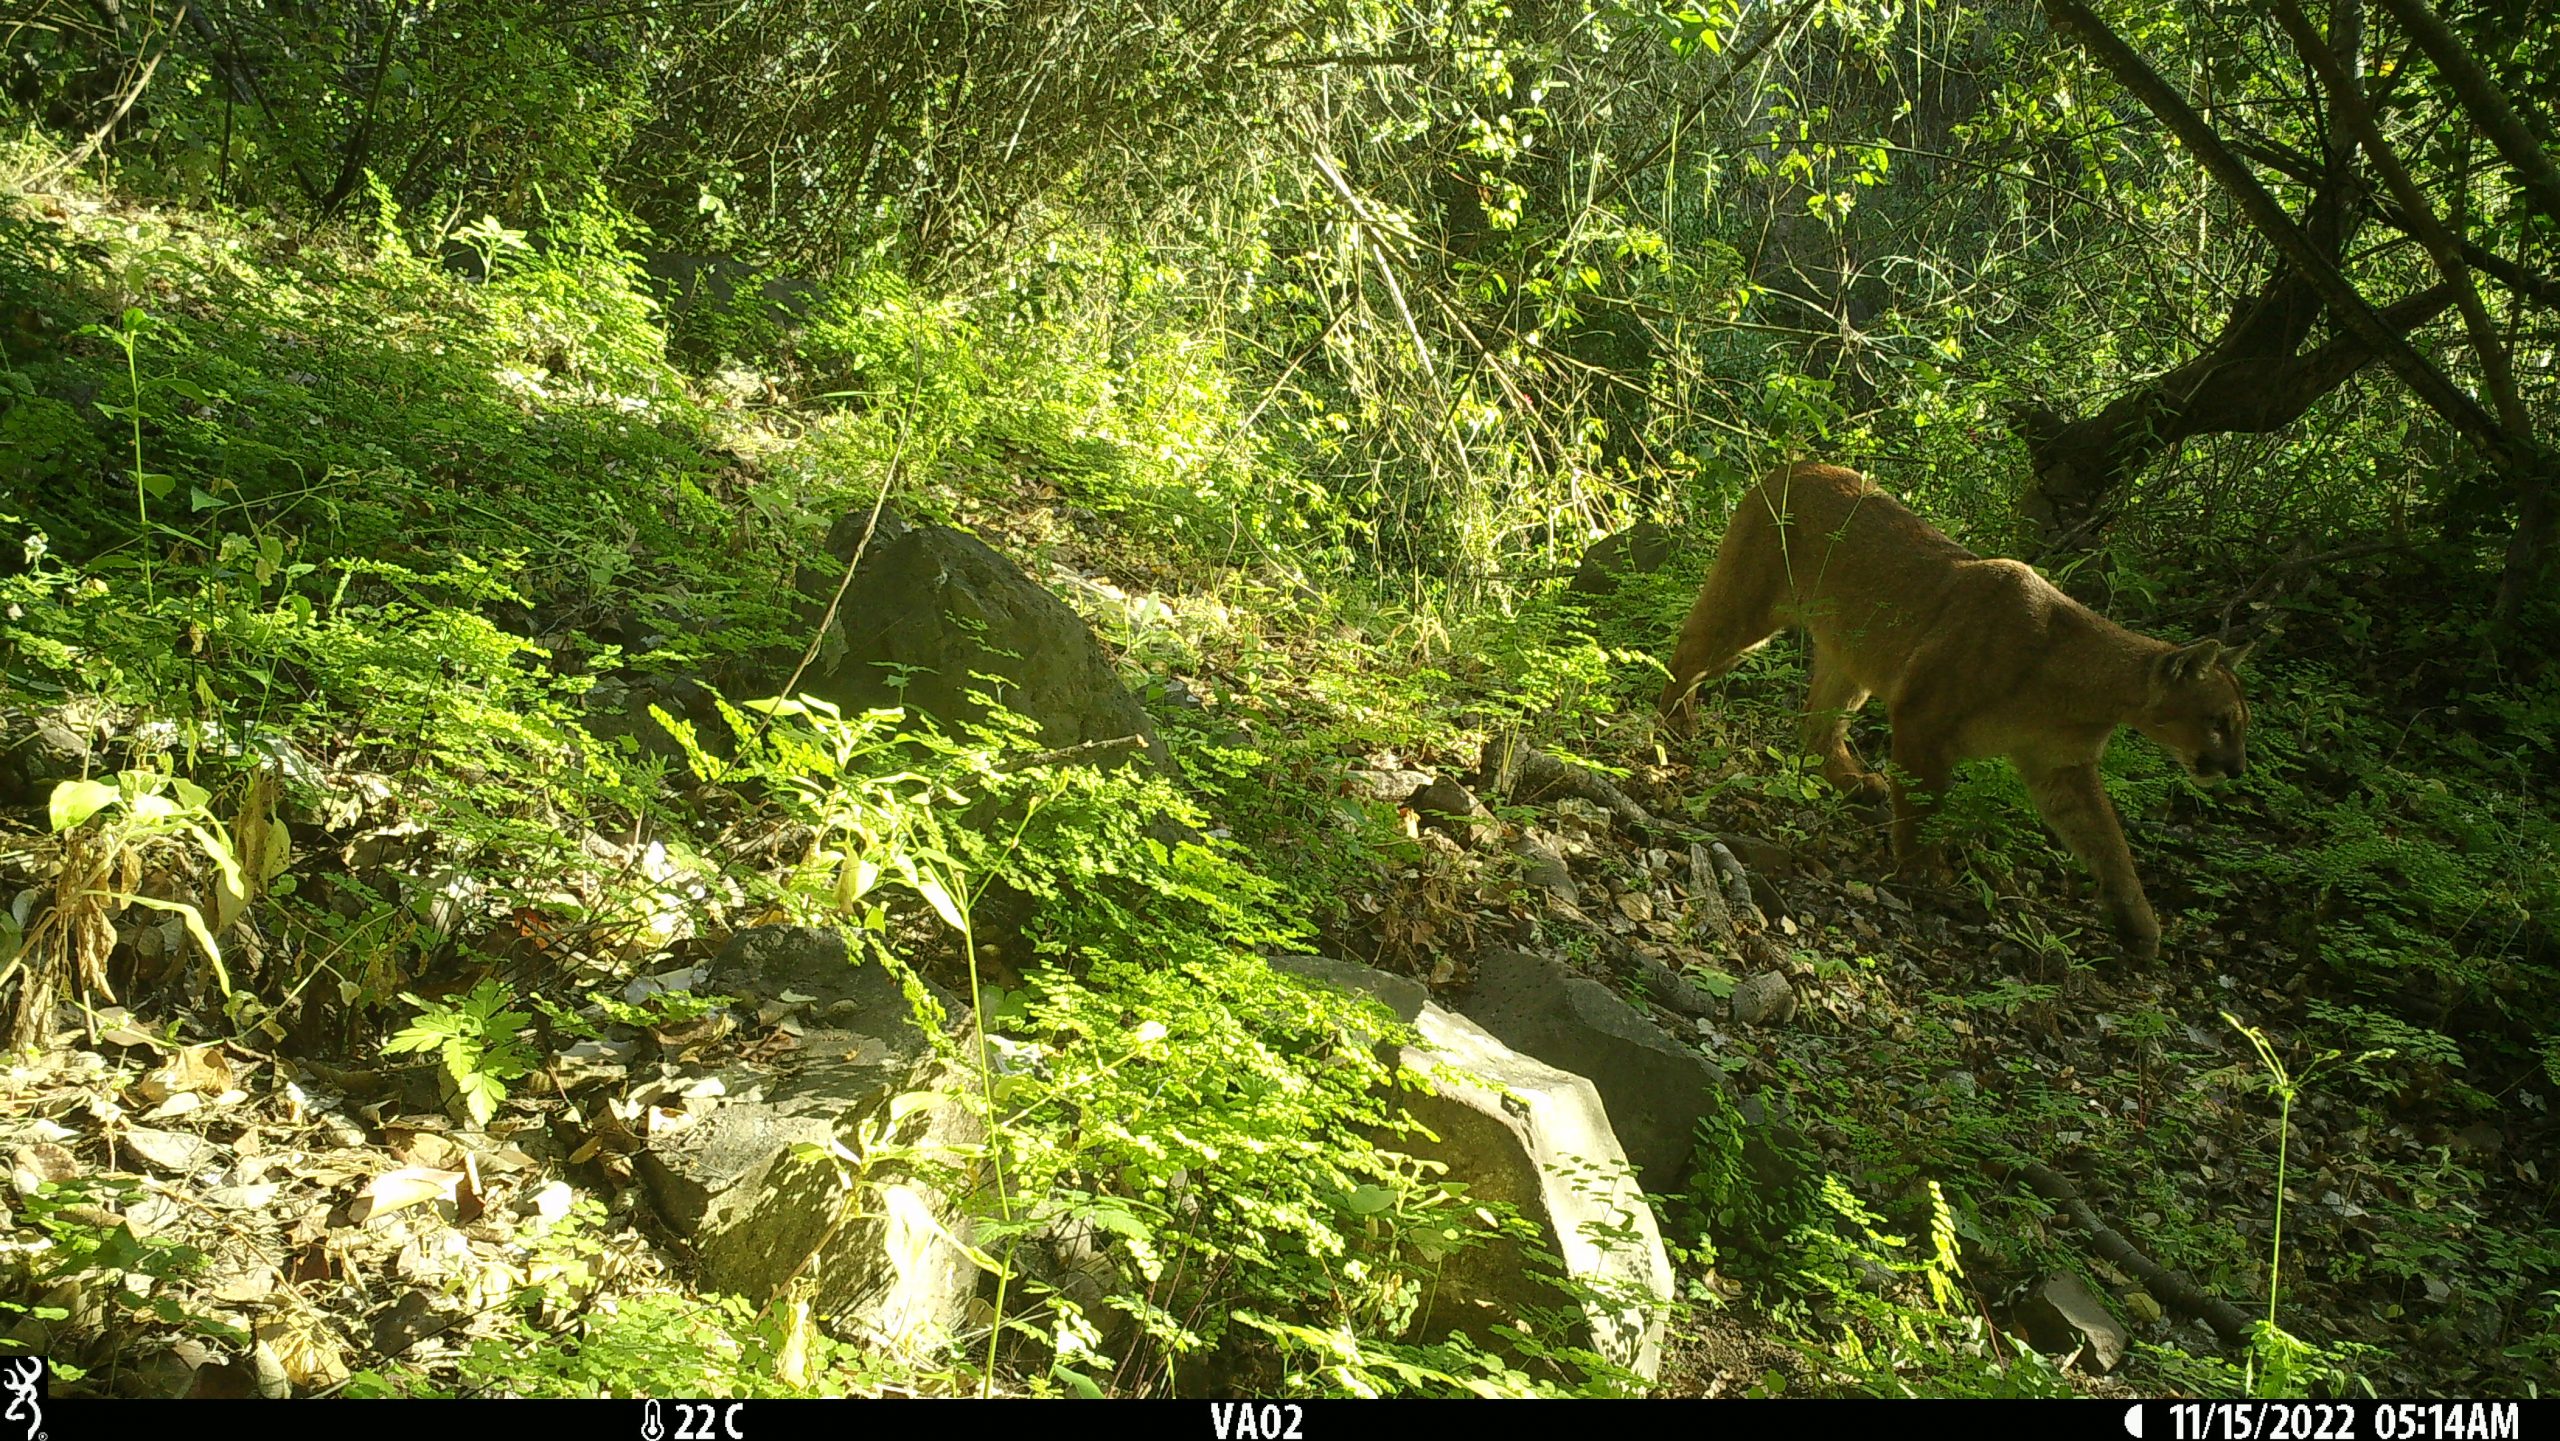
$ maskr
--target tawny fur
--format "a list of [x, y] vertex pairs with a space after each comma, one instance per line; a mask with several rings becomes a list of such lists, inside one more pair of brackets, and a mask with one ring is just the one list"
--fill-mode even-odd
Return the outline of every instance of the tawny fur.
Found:
[[[1743, 497], [1680, 637], [1660, 709], [1685, 731], [1699, 684], [1721, 675], [1783, 628], [1809, 631], [1814, 647], [1802, 739], [1831, 782], [1850, 795], [1890, 795], [1896, 863], [1904, 875], [1936, 881], [1947, 873], [1940, 847], [1922, 838], [1923, 823], [1958, 762], [2001, 755], [2016, 765], [2045, 821], [2098, 880], [2103, 906], [2131, 957], [2155, 956], [2161, 932], [2097, 768], [2115, 728], [2129, 724], [2169, 750], [2193, 775], [2210, 781], [2243, 772], [2248, 710], [2234, 670], [2246, 653], [2207, 639], [2182, 646], [2132, 633], [2081, 605], [2020, 561], [1975, 556], [1854, 471], [1801, 463], [1774, 472]], [[1872, 695], [1885, 700], [1892, 730], [1891, 779], [1868, 772], [1847, 741], [1848, 720]]]

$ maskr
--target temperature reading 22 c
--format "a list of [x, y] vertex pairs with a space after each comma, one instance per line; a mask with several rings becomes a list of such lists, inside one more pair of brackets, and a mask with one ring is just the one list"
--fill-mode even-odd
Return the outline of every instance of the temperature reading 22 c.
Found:
[[744, 1403], [732, 1402], [726, 1404], [678, 1402], [666, 1403], [676, 1416], [672, 1430], [666, 1425], [658, 1400], [645, 1401], [641, 1433], [642, 1441], [745, 1441], [739, 1417]]

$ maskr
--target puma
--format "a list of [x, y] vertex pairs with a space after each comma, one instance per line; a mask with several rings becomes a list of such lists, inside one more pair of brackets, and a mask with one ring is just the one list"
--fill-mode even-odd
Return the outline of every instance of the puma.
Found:
[[[1935, 881], [1947, 876], [1941, 848], [1922, 839], [1923, 822], [1960, 761], [2002, 755], [2018, 769], [2045, 821], [2096, 878], [2109, 919], [2132, 959], [2155, 957], [2161, 931], [2100, 778], [2099, 761], [2116, 727], [2129, 724], [2168, 750], [2194, 777], [2207, 782], [2243, 774], [2250, 712], [2235, 672], [2249, 650], [2206, 639], [2182, 646], [2132, 633], [2078, 603], [2020, 561], [1975, 556], [1853, 470], [1801, 463], [1774, 471], [1743, 498], [1682, 631], [1659, 708], [1685, 734], [1693, 715], [1695, 691], [1786, 627], [1807, 630], [1814, 645], [1802, 740], [1833, 784], [1853, 796], [1891, 796], [1896, 866], [1905, 877]], [[1873, 694], [1889, 707], [1893, 771], [1889, 782], [1864, 768], [1847, 740], [1849, 719]]]

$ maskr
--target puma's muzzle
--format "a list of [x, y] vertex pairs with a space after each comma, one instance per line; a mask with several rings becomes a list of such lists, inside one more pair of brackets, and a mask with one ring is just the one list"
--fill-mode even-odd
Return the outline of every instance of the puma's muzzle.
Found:
[[2247, 761], [2244, 746], [2235, 746], [2226, 750], [2201, 752], [2191, 757], [2183, 758], [2190, 774], [2198, 780], [2209, 783], [2239, 778], [2246, 773]]

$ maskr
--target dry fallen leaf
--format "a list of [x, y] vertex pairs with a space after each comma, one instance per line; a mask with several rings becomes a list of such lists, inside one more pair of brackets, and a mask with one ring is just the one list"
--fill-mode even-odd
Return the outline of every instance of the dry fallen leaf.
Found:
[[156, 1170], [171, 1173], [184, 1173], [218, 1163], [224, 1155], [221, 1147], [192, 1134], [130, 1126], [121, 1138], [124, 1148]]
[[143, 1102], [157, 1105], [181, 1094], [193, 1093], [209, 1100], [236, 1090], [236, 1077], [228, 1057], [217, 1044], [180, 1049], [169, 1061], [145, 1074], [133, 1088]]
[[263, 1267], [254, 1267], [223, 1277], [213, 1284], [209, 1292], [214, 1299], [228, 1303], [244, 1305], [265, 1302], [274, 1292], [274, 1274]]
[[300, 1246], [287, 1257], [283, 1269], [288, 1283], [305, 1286], [313, 1285], [334, 1279], [340, 1274], [341, 1268], [336, 1258], [324, 1241], [314, 1240]]
[[558, 1222], [568, 1214], [576, 1199], [576, 1192], [565, 1182], [553, 1180], [526, 1196], [520, 1197], [516, 1203], [518, 1211], [545, 1224]]
[[410, 1167], [439, 1170], [460, 1169], [466, 1149], [448, 1136], [435, 1131], [419, 1130], [404, 1126], [391, 1126], [385, 1130], [385, 1144], [394, 1156]]
[[141, 1119], [156, 1123], [165, 1123], [191, 1114], [204, 1108], [206, 1099], [192, 1091], [182, 1091], [167, 1098], [143, 1114]]
[[465, 1181], [455, 1192], [456, 1218], [459, 1223], [467, 1224], [483, 1214], [487, 1206], [485, 1185], [480, 1175], [478, 1160], [475, 1154], [465, 1150], [462, 1157]]
[[276, 814], [278, 787], [275, 771], [263, 768], [254, 774], [232, 823], [231, 838], [243, 889], [235, 891], [228, 883], [214, 887], [215, 914], [212, 928], [218, 933], [226, 932], [239, 920], [249, 904], [267, 891], [290, 865], [293, 854], [290, 826]]
[[73, 1153], [67, 1147], [48, 1141], [37, 1141], [18, 1147], [12, 1158], [13, 1181], [20, 1193], [31, 1193], [40, 1185], [48, 1182], [59, 1184], [71, 1181], [82, 1173], [82, 1168]]
[[466, 1179], [462, 1172], [410, 1166], [382, 1173], [366, 1186], [350, 1210], [350, 1220], [359, 1225], [368, 1224], [373, 1219], [434, 1200], [454, 1201], [457, 1189]]
[[259, 1322], [254, 1329], [261, 1346], [270, 1349], [288, 1379], [295, 1387], [307, 1391], [334, 1386], [348, 1379], [349, 1371], [334, 1339], [309, 1319], [277, 1317]]
[[276, 1182], [259, 1182], [247, 1184], [216, 1186], [203, 1192], [201, 1198], [207, 1205], [226, 1210], [260, 1210], [270, 1205], [281, 1191], [281, 1184]]
[[145, 1048], [155, 1051], [167, 1050], [167, 1044], [143, 1028], [125, 1007], [115, 1006], [100, 1010], [96, 1015], [99, 1039], [107, 1043], [128, 1048]]
[[438, 1229], [414, 1235], [400, 1248], [393, 1261], [392, 1271], [404, 1280], [446, 1291], [454, 1280], [467, 1274], [478, 1262], [467, 1239], [460, 1232], [449, 1229]]

